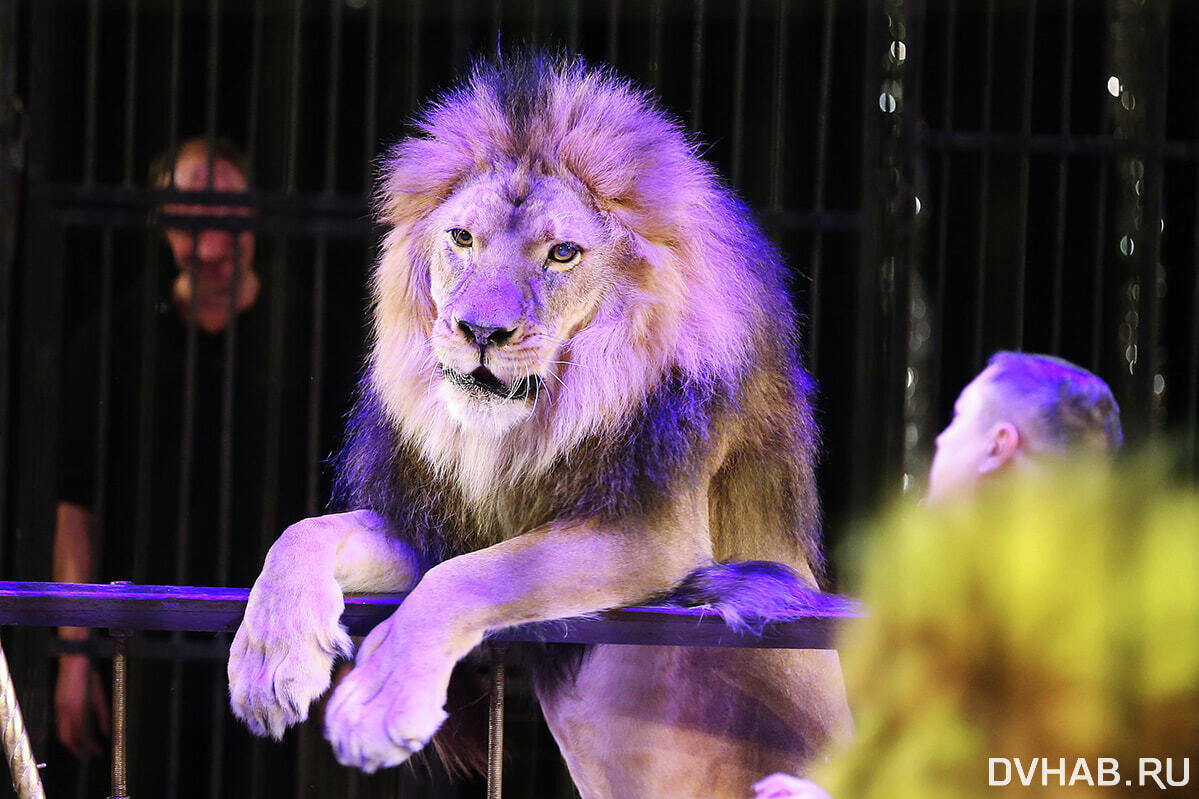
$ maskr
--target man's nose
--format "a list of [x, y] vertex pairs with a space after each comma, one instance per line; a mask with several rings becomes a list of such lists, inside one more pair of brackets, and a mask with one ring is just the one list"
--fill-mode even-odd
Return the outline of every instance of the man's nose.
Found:
[[218, 230], [201, 230], [197, 236], [196, 250], [197, 258], [203, 262], [210, 262], [223, 260], [232, 256], [234, 247], [233, 236], [230, 231]]

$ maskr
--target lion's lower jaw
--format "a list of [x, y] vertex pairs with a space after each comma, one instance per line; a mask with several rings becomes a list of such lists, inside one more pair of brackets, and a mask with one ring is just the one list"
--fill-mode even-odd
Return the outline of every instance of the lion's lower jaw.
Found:
[[473, 432], [500, 436], [533, 415], [533, 402], [522, 400], [507, 400], [476, 395], [454, 385], [448, 381], [443, 381], [437, 389], [443, 404], [450, 416], [464, 428]]

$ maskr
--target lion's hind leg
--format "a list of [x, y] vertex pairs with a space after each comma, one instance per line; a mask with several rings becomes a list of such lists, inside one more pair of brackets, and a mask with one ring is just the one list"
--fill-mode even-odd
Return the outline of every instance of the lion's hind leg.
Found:
[[828, 743], [848, 736], [851, 725], [835, 651], [758, 650], [698, 647], [596, 646], [588, 653], [575, 681], [539, 694], [543, 710], [583, 799], [747, 799], [755, 782], [771, 772], [801, 773]]

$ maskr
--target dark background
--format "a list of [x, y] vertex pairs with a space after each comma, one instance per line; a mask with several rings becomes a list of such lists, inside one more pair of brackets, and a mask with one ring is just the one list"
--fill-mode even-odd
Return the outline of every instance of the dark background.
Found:
[[[825, 452], [819, 476], [830, 548], [892, 493], [921, 490], [934, 438], [959, 390], [998, 348], [1056, 353], [1094, 370], [1116, 389], [1131, 447], [1165, 434], [1180, 454], [1180, 468], [1195, 473], [1199, 395], [1199, 111], [1195, 100], [1199, 9], [1192, 3], [1059, 0], [708, 0], [420, 1], [1, 0], [0, 21], [0, 575], [7, 579], [49, 578], [56, 430], [64, 347], [73, 329], [106, 295], [171, 266], [146, 224], [145, 174], [151, 159], [178, 140], [207, 132], [242, 144], [254, 165], [264, 269], [298, 271], [324, 320], [325, 340], [316, 354], [361, 348], [366, 275], [378, 233], [368, 217], [373, 157], [404, 132], [410, 113], [461, 74], [471, 57], [525, 44], [567, 49], [610, 64], [654, 92], [701, 140], [704, 152], [755, 209], [790, 261], [795, 299], [806, 316], [807, 363], [816, 377]], [[17, 634], [14, 660], [35, 735], [46, 736], [45, 638], [33, 631]], [[322, 507], [328, 484], [317, 452], [309, 506]]]

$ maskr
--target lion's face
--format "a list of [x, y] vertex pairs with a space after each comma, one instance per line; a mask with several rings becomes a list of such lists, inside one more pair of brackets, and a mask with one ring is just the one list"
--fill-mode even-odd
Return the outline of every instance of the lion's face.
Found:
[[525, 176], [515, 169], [486, 173], [458, 189], [430, 218], [431, 295], [435, 308], [430, 341], [441, 372], [440, 392], [452, 414], [466, 425], [502, 430], [530, 416], [539, 404], [551, 401], [565, 367], [571, 364], [569, 342], [597, 313], [601, 301], [617, 280], [618, 239], [602, 216], [560, 178], [545, 175]]

